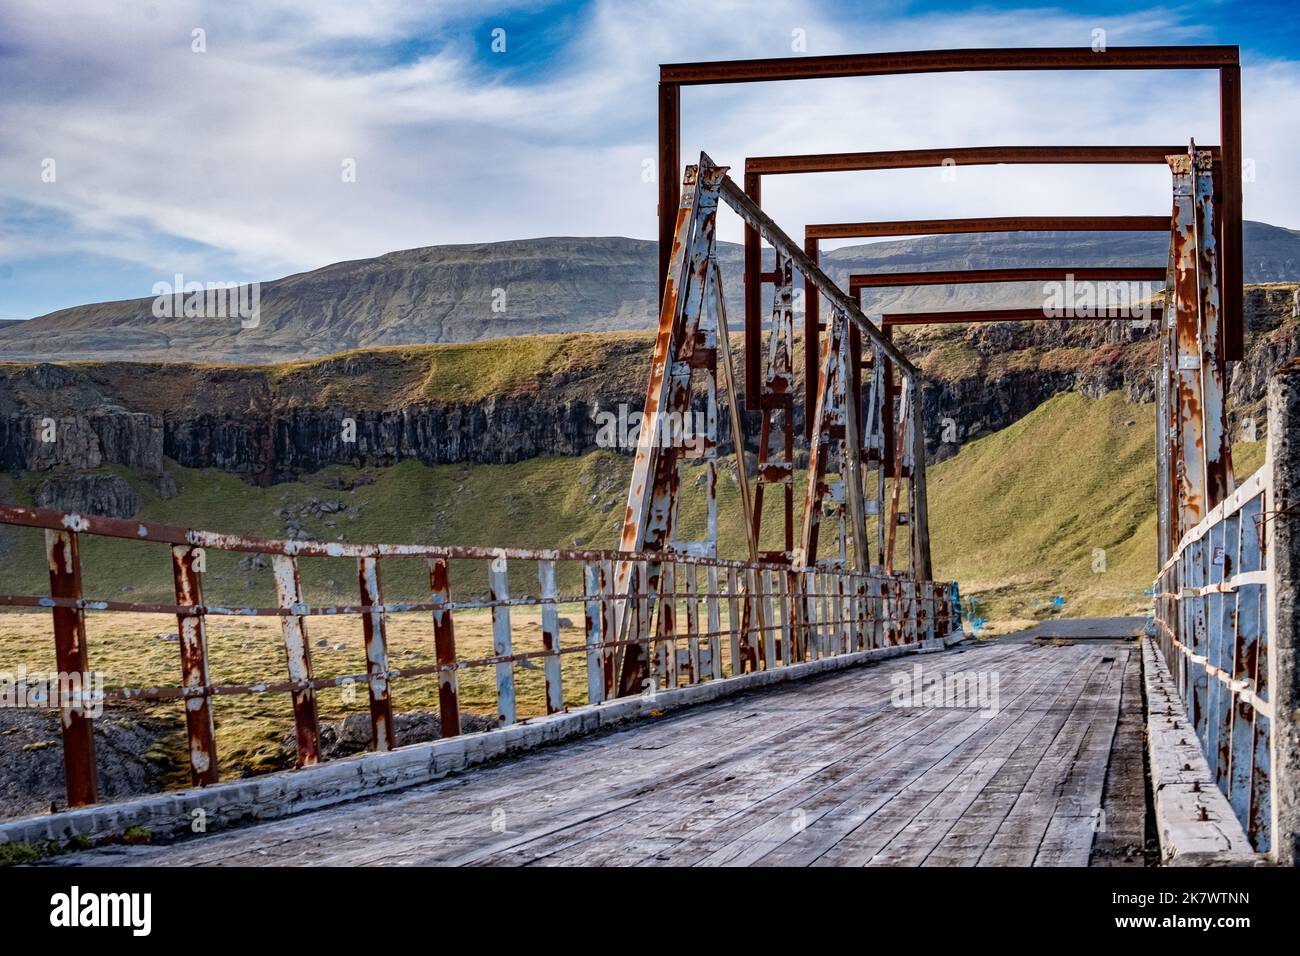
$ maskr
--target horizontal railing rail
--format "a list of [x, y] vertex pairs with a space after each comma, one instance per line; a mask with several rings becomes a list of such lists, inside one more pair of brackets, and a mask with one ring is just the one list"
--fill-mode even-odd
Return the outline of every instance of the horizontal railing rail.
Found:
[[[594, 705], [619, 695], [619, 665], [624, 649], [635, 644], [652, 667], [642, 694], [874, 648], [934, 640], [961, 629], [956, 585], [830, 566], [804, 568], [678, 553], [368, 544], [269, 539], [0, 504], [0, 524], [44, 530], [50, 577], [49, 594], [0, 594], [0, 607], [50, 611], [60, 673], [90, 673], [86, 612], [130, 612], [175, 615], [179, 628], [180, 682], [174, 686], [112, 687], [91, 700], [82, 693], [63, 695], [49, 704], [61, 709], [68, 802], [74, 806], [97, 802], [98, 791], [89, 706], [107, 701], [185, 701], [190, 780], [197, 787], [219, 779], [213, 698], [276, 693], [292, 695], [297, 767], [309, 766], [322, 760], [316, 693], [350, 685], [368, 690], [372, 748], [381, 751], [395, 747], [392, 685], [399, 680], [436, 676], [441, 736], [461, 733], [460, 674], [475, 668], [492, 668], [497, 725], [520, 723], [515, 667], [542, 666], [547, 714], [567, 710], [563, 661], [577, 654], [586, 661], [578, 699]], [[79, 540], [87, 535], [169, 545], [175, 603], [104, 600], [84, 595]], [[285, 652], [287, 679], [222, 682], [211, 673], [206, 624], [207, 617], [278, 618]], [[234, 606], [206, 602], [203, 583], [208, 551], [269, 555], [277, 589], [275, 605]], [[307, 628], [312, 619], [354, 616], [361, 620], [365, 651], [365, 669], [327, 677], [316, 675]], [[311, 604], [304, 597], [299, 561], [313, 558], [354, 559], [359, 599], [356, 604]], [[391, 614], [430, 613], [434, 663], [398, 668], [389, 661], [387, 626]], [[381, 569], [390, 562], [426, 562], [429, 599], [412, 602], [385, 601]], [[457, 652], [455, 614], [468, 611], [489, 612], [493, 653], [464, 658]], [[517, 647], [511, 609], [536, 609], [540, 615], [540, 647]], [[562, 644], [559, 611], [567, 605], [583, 609], [582, 640]], [[631, 590], [615, 594], [615, 568], [630, 568]], [[614, 622], [623, 601], [630, 623], [622, 640]], [[455, 562], [474, 562], [473, 577], [452, 573]], [[582, 582], [580, 588], [559, 589], [561, 577]], [[452, 599], [453, 579], [466, 596]]]
[[1273, 714], [1268, 685], [1270, 579], [1265, 532], [1271, 476], [1267, 465], [1246, 480], [1185, 535], [1157, 577], [1153, 591], [1157, 643], [1168, 664], [1185, 705], [1187, 723], [1198, 739], [1216, 781], [1256, 849], [1267, 853], [1271, 843], [1271, 726]]

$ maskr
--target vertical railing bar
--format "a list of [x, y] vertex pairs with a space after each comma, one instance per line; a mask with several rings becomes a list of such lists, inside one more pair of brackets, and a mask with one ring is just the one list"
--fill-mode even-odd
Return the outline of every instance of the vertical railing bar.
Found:
[[[1232, 777], [1233, 729], [1236, 710], [1234, 693], [1226, 686], [1224, 701], [1218, 713], [1216, 783], [1231, 802]], [[1235, 660], [1240, 637], [1238, 626], [1239, 593], [1234, 591], [1225, 595], [1222, 605], [1221, 622], [1222, 636], [1219, 658], [1216, 663], [1226, 674], [1235, 675]], [[1223, 543], [1224, 563], [1224, 579], [1241, 571], [1243, 535], [1241, 510], [1227, 517]]]
[[[1262, 852], [1270, 852], [1272, 848], [1272, 808], [1274, 776], [1272, 762], [1271, 719], [1251, 707], [1254, 750], [1252, 760], [1250, 814], [1245, 822], [1246, 830], [1256, 849]], [[1269, 657], [1272, 651], [1269, 643], [1268, 596], [1263, 585], [1256, 585], [1254, 599], [1256, 604], [1258, 631], [1254, 681], [1255, 692], [1261, 700], [1273, 702], [1270, 684]], [[1258, 550], [1257, 569], [1264, 569], [1266, 564], [1265, 545], [1255, 534]], [[1256, 506], [1255, 512], [1263, 520], [1265, 496], [1261, 495], [1255, 498]], [[1259, 527], [1252, 519], [1252, 526], [1257, 534]]]
[[742, 671], [741, 646], [741, 630], [742, 622], [741, 599], [739, 588], [739, 577], [736, 567], [727, 567], [727, 574], [729, 651], [731, 676], [738, 676]]
[[[373, 749], [378, 752], [391, 751], [396, 745], [392, 706], [387, 675], [389, 671], [386, 632], [386, 615], [382, 610], [362, 613], [363, 635], [366, 657], [368, 697]], [[383, 598], [379, 559], [375, 557], [360, 557], [358, 561], [358, 578], [362, 607], [382, 606]]]
[[[281, 626], [289, 677], [293, 682], [310, 682], [314, 677], [305, 616], [299, 613], [304, 604], [297, 556], [277, 554], [271, 557], [279, 604], [288, 613], [281, 615]], [[312, 686], [304, 686], [291, 692], [295, 719], [296, 765], [301, 768], [319, 763], [320, 755], [316, 692]]]
[[[204, 549], [186, 545], [178, 545], [171, 548], [174, 589], [177, 604], [197, 608], [193, 613], [177, 615], [183, 687], [189, 690], [209, 687], [211, 683], [207, 647], [206, 622], [202, 607], [202, 571], [205, 561]], [[215, 724], [210, 695], [206, 692], [201, 696], [187, 697], [185, 701], [188, 757], [191, 785], [198, 787], [216, 783], [219, 778], [215, 742]]]
[[585, 561], [583, 567], [584, 590], [586, 597], [584, 612], [584, 632], [586, 645], [588, 701], [591, 705], [605, 701], [604, 649], [601, 645], [605, 640], [603, 628], [604, 590], [600, 563], [596, 561]]
[[748, 620], [745, 635], [746, 658], [751, 668], [756, 671], [761, 668], [761, 636], [760, 629], [762, 625], [761, 614], [761, 595], [758, 571], [751, 567], [746, 570], [746, 601], [748, 609]]
[[708, 596], [706, 605], [709, 636], [707, 642], [708, 663], [707, 668], [712, 679], [721, 679], [723, 675], [721, 645], [721, 629], [718, 567], [711, 563], [707, 568], [706, 584], [708, 589]]
[[615, 624], [615, 610], [616, 606], [613, 595], [614, 575], [613, 562], [609, 559], [602, 559], [599, 564], [599, 586], [601, 625], [600, 630], [602, 644], [601, 655], [604, 686], [603, 691], [603, 699], [611, 699], [617, 694], [618, 670], [618, 647], [614, 642], [618, 639]]
[[436, 661], [439, 667], [438, 676], [439, 710], [441, 737], [448, 738], [461, 735], [458, 695], [457, 657], [452, 611], [444, 606], [451, 603], [449, 580], [449, 565], [445, 558], [433, 558], [428, 561], [430, 580], [431, 603], [435, 605], [432, 615], [434, 625]]
[[[493, 603], [491, 613], [493, 630], [494, 656], [507, 657], [513, 655], [513, 644], [510, 607], [506, 602], [510, 600], [507, 558], [502, 554], [489, 561], [489, 576], [490, 598]], [[495, 665], [496, 691], [499, 724], [504, 725], [514, 724], [517, 720], [516, 700], [513, 662], [505, 661]]]
[[834, 645], [835, 626], [831, 610], [832, 606], [830, 596], [830, 581], [828, 572], [823, 569], [816, 570], [817, 589], [819, 600], [821, 624], [819, 631], [819, 639], [822, 654], [827, 657], [834, 656], [836, 652]]
[[798, 592], [801, 605], [801, 620], [803, 632], [801, 639], [801, 652], [805, 661], [817, 660], [817, 650], [814, 631], [815, 627], [814, 602], [811, 593], [809, 574], [806, 569], [793, 572], [798, 581]]
[[849, 576], [845, 573], [836, 573], [837, 585], [840, 623], [840, 630], [842, 635], [841, 644], [841, 653], [848, 654], [854, 650], [853, 623], [853, 598]]
[[661, 566], [656, 635], [657, 639], [656, 672], [660, 688], [675, 688], [677, 684], [676, 609], [677, 592], [676, 587], [676, 563], [666, 559]]
[[761, 645], [763, 653], [763, 666], [766, 671], [776, 668], [776, 622], [774, 603], [774, 582], [775, 572], [765, 570], [760, 572], [758, 577], [762, 596], [763, 613], [760, 625], [763, 629], [761, 636]]
[[541, 619], [543, 646], [547, 653], [544, 659], [544, 671], [546, 686], [546, 708], [548, 715], [564, 711], [558, 615], [558, 609], [555, 603], [556, 593], [556, 563], [553, 559], [538, 560], [538, 570], [541, 606]]
[[795, 648], [794, 631], [794, 626], [791, 613], [792, 609], [788, 586], [788, 575], [784, 572], [772, 571], [779, 598], [780, 644], [778, 651], [782, 665], [788, 666], [797, 661], [797, 652]]
[[635, 622], [637, 639], [642, 661], [645, 666], [643, 681], [643, 687], [634, 689], [636, 693], [641, 693], [654, 684], [655, 678], [650, 676], [650, 652], [652, 620], [652, 601], [656, 598], [652, 593], [650, 579], [649, 562], [643, 560], [636, 562], [636, 579], [638, 583]]
[[698, 591], [697, 568], [695, 564], [687, 564], [685, 568], [686, 580], [686, 603], [688, 638], [688, 654], [689, 678], [685, 683], [698, 683], [701, 678], [701, 656], [699, 636], [698, 604], [699, 600]]
[[[92, 719], [86, 715], [85, 701], [64, 700], [59, 701], [66, 794], [69, 807], [77, 807], [97, 803], [99, 794]], [[83, 692], [89, 691], [89, 670], [84, 611], [81, 607], [52, 607], [51, 612], [56, 654], [56, 667], [60, 673], [81, 675]], [[45, 538], [51, 597], [78, 600], [83, 598], [78, 534], [71, 531], [46, 529]]]

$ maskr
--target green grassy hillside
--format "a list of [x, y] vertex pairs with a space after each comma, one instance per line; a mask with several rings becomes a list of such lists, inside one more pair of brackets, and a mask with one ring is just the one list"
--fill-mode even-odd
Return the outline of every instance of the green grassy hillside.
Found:
[[[1010, 427], [965, 445], [957, 456], [930, 469], [930, 507], [936, 577], [959, 580], [963, 593], [979, 598], [989, 622], [1021, 622], [1047, 616], [1056, 597], [1066, 602], [1055, 612], [1076, 615], [1141, 611], [1155, 563], [1153, 407], [1129, 405], [1118, 392], [1096, 401], [1074, 393], [1056, 396]], [[181, 491], [177, 497], [162, 501], [147, 482], [121, 469], [143, 501], [141, 520], [276, 537], [286, 535], [286, 513], [309, 536], [323, 540], [410, 542], [538, 547], [613, 547], [623, 512], [631, 460], [607, 451], [578, 458], [543, 458], [510, 465], [423, 465], [409, 461], [390, 468], [330, 467], [302, 481], [259, 488], [220, 472], [168, 466]], [[137, 542], [87, 538], [82, 547], [87, 596], [128, 600], [168, 599], [171, 587], [166, 549]], [[40, 593], [47, 587], [40, 534], [26, 529], [0, 529], [0, 591]], [[208, 603], [253, 604], [272, 600], [271, 575], [238, 567], [236, 555], [210, 555], [206, 582]], [[344, 559], [304, 559], [303, 574], [308, 600], [353, 600], [356, 570]], [[719, 482], [721, 551], [733, 557], [744, 553], [735, 482], [724, 467]], [[428, 581], [419, 562], [390, 562], [385, 581], [391, 599], [422, 599]], [[681, 514], [687, 538], [703, 536], [704, 510], [691, 475]], [[1235, 449], [1238, 474], [1247, 474], [1262, 463], [1262, 441]], [[467, 565], [459, 585], [469, 594], [483, 591], [487, 575]], [[9, 497], [27, 503], [41, 475], [13, 481]], [[309, 504], [314, 500], [339, 503], [340, 511], [320, 513]]]

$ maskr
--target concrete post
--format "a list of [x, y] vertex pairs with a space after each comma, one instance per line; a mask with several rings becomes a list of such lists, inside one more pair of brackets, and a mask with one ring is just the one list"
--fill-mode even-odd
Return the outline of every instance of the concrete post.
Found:
[[1268, 557], [1270, 569], [1269, 695], [1274, 715], [1271, 730], [1272, 752], [1272, 849], [1278, 864], [1292, 866], [1300, 862], [1300, 451], [1300, 360], [1293, 359], [1277, 369], [1268, 386], [1267, 468], [1271, 468], [1272, 489], [1266, 512]]

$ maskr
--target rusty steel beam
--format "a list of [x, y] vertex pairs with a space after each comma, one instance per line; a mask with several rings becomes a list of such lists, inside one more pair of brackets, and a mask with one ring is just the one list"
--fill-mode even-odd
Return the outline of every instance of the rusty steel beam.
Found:
[[[1005, 146], [938, 148], [748, 157], [745, 162], [745, 175], [801, 174], [938, 167], [946, 165], [964, 166], [983, 165], [1165, 165], [1167, 156], [1182, 151], [1182, 146]], [[1216, 156], [1219, 150], [1211, 147]]]
[[1009, 217], [993, 217], [828, 223], [807, 225], [805, 233], [810, 238], [831, 239], [1014, 232], [1023, 231], [1137, 231], [1166, 232], [1169, 227], [1168, 217], [1158, 216], [1013, 216]]
[[1189, 149], [1196, 183], [1195, 235], [1199, 292], [1202, 403], [1205, 422], [1203, 454], [1206, 460], [1206, 480], [1207, 508], [1214, 508], [1233, 491], [1230, 442], [1227, 429], [1223, 321], [1221, 305], [1220, 247], [1216, 233], [1218, 211], [1215, 199], [1215, 179], [1209, 157], [1193, 144]]
[[1179, 541], [1185, 532], [1198, 524], [1208, 511], [1205, 474], [1205, 460], [1202, 453], [1204, 421], [1200, 385], [1201, 350], [1199, 328], [1199, 284], [1195, 224], [1195, 179], [1190, 156], [1171, 157], [1174, 186], [1173, 228], [1171, 248], [1171, 279], [1168, 298], [1174, 319], [1168, 338], [1172, 387], [1168, 397], [1172, 405], [1173, 417], [1171, 433], [1177, 451], [1175, 496], [1171, 503], [1176, 520], [1172, 522], [1173, 540]]
[[1045, 268], [1021, 268], [954, 270], [863, 274], [857, 273], [849, 275], [849, 292], [853, 293], [862, 288], [889, 288], [915, 286], [1051, 281], [1064, 281], [1068, 279], [1079, 281], [1146, 281], [1163, 283], [1167, 276], [1167, 267], [1103, 267], [1099, 268], [1077, 267], [1049, 267]]
[[1112, 47], [1096, 53], [1090, 47], [957, 49], [812, 56], [664, 64], [660, 68], [660, 83], [695, 85], [927, 73], [1080, 70], [1168, 70], [1221, 69], [1239, 64], [1239, 47], [1230, 45]]
[[[744, 348], [743, 367], [746, 409], [753, 411], [760, 410], [762, 365], [760, 360], [762, 337], [760, 319], [762, 282], [761, 269], [761, 243], [758, 229], [747, 224], [744, 233]], [[756, 206], [761, 206], [761, 176], [747, 172], [744, 176], [744, 191]], [[809, 289], [805, 295], [816, 295], [815, 289]]]
[[[85, 714], [84, 701], [61, 699], [59, 703], [66, 793], [69, 807], [84, 806], [98, 802], [98, 784], [92, 719]], [[89, 691], [89, 671], [84, 614], [81, 608], [54, 607], [51, 611], [55, 642], [57, 672], [62, 675], [78, 675], [83, 693]], [[70, 530], [47, 530], [45, 537], [51, 596], [57, 598], [82, 598], [82, 583], [78, 534]]]
[[658, 166], [659, 180], [658, 217], [660, 225], [658, 295], [662, 305], [664, 285], [668, 275], [672, 249], [672, 232], [680, 199], [680, 88], [676, 84], [660, 82], [658, 92]]
[[1220, 180], [1222, 192], [1220, 238], [1220, 260], [1221, 264], [1220, 295], [1223, 311], [1226, 360], [1237, 361], [1244, 357], [1243, 285], [1244, 281], [1243, 257], [1242, 194], [1243, 185], [1240, 68], [1235, 64], [1220, 69], [1220, 134], [1222, 166]]
[[[867, 338], [877, 345], [901, 368], [909, 374], [919, 374], [911, 361], [866, 318], [855, 302], [829, 278], [815, 261], [792, 239], [728, 177], [724, 175], [719, 188], [721, 198], [748, 224], [756, 228], [760, 235], [774, 247], [793, 260], [794, 268], [805, 276], [805, 288], [812, 285], [834, 307], [842, 310], [850, 323], [860, 329]], [[712, 165], [705, 155], [701, 161]]]
[[937, 311], [906, 313], [883, 313], [881, 317], [883, 326], [911, 326], [937, 324], [955, 324], [1036, 321], [1118, 321], [1159, 323], [1165, 311], [1159, 307], [1153, 306], [1143, 315], [1116, 316], [1093, 310], [1075, 310], [1069, 315], [1054, 316], [1046, 313], [1044, 309], [1022, 308], [957, 311]]
[[928, 510], [928, 490], [926, 476], [926, 452], [925, 443], [924, 396], [921, 384], [918, 380], [911, 380], [912, 393], [911, 424], [912, 432], [910, 438], [913, 445], [913, 464], [911, 482], [911, 505], [909, 517], [911, 573], [916, 582], [928, 582], [932, 575], [932, 559]]
[[[203, 604], [201, 574], [206, 559], [203, 549], [190, 546], [172, 546], [171, 551], [175, 595], [178, 606], [187, 605], [194, 607], [198, 613], [177, 615], [183, 686], [190, 689], [204, 689], [211, 683], [208, 660], [205, 615], [202, 611]], [[209, 696], [194, 696], [186, 699], [187, 745], [191, 785], [204, 786], [216, 783], [219, 779], [216, 755], [214, 718]]]
[[[809, 410], [814, 409], [817, 401], [817, 375], [819, 356], [819, 333], [820, 299], [816, 287], [805, 283], [804, 318], [805, 429], [805, 440], [810, 440], [813, 434], [813, 422]], [[805, 235], [804, 252], [814, 262], [820, 262], [820, 240]], [[861, 306], [860, 294], [854, 301]]]
[[[161, 524], [67, 513], [51, 509], [0, 503], [0, 525], [74, 531], [112, 538], [170, 544], [191, 544], [211, 550], [307, 557], [397, 557], [454, 560], [490, 560], [499, 557], [515, 560], [637, 560], [646, 557], [641, 553], [608, 549], [540, 549], [530, 548], [329, 542], [276, 539], [182, 528]], [[209, 606], [202, 609], [209, 614], [249, 614], [262, 609], [270, 616], [302, 616], [360, 612], [362, 608], [345, 606], [311, 607], [301, 604], [293, 607], [231, 609]], [[102, 610], [130, 610], [163, 613], [187, 613], [190, 609], [182, 605], [118, 602], [67, 597], [65, 606]], [[749, 568], [754, 562], [678, 553], [674, 560], [722, 567]], [[0, 595], [0, 605], [50, 607], [50, 598], [32, 598], [33, 604], [12, 595]], [[424, 605], [406, 604], [390, 606], [390, 610], [428, 610]], [[458, 608], [489, 606], [481, 603], [460, 602]], [[771, 562], [770, 569], [779, 570], [785, 566]]]

